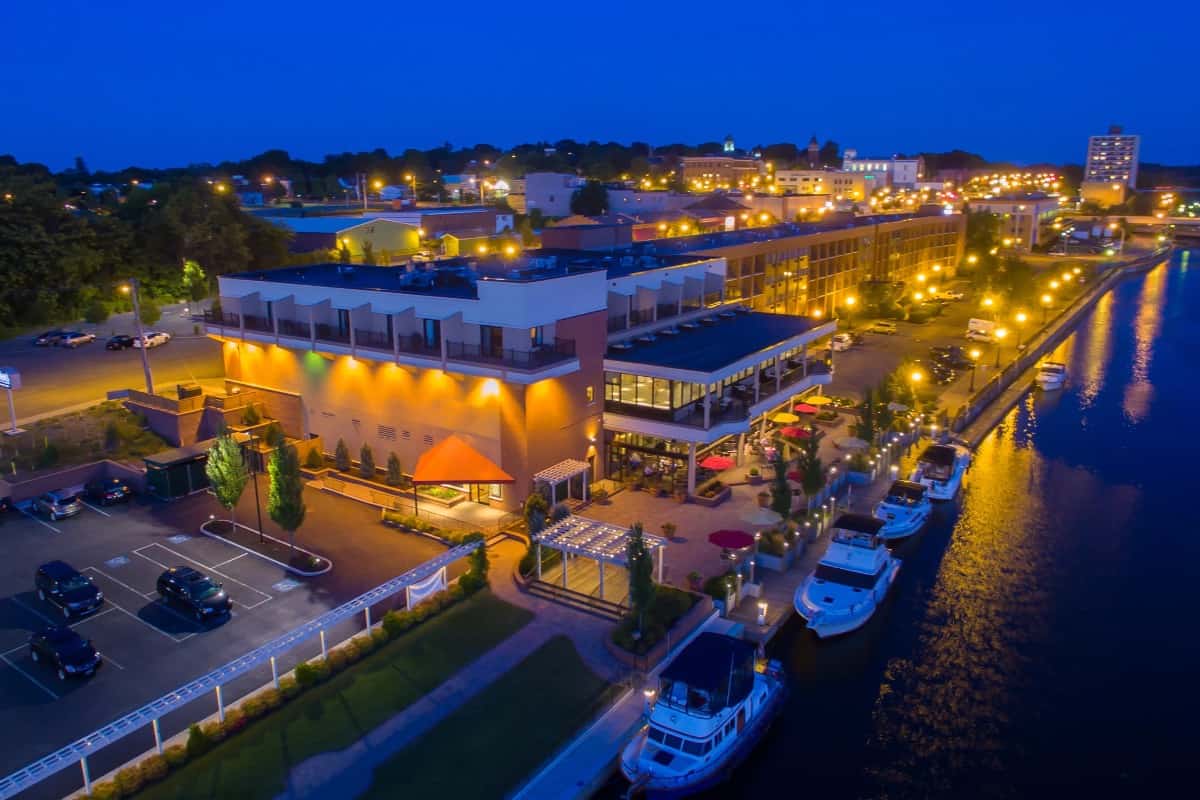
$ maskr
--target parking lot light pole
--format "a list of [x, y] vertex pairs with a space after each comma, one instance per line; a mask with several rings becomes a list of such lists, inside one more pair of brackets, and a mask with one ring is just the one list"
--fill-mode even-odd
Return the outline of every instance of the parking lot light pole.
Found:
[[137, 336], [137, 340], [140, 344], [141, 355], [146, 385], [147, 394], [154, 394], [152, 375], [148, 359], [148, 346], [144, 334], [143, 324], [140, 315], [139, 289], [140, 281], [136, 278], [132, 278], [126, 284], [121, 285], [121, 291], [131, 295], [134, 319]]
[[250, 433], [250, 442], [253, 460], [251, 472], [256, 507], [257, 525], [260, 538], [260, 544], [264, 542], [263, 525], [261, 515], [261, 507], [259, 491], [257, 481], [257, 475], [259, 471], [259, 461], [261, 456], [256, 445], [256, 438], [254, 434]]

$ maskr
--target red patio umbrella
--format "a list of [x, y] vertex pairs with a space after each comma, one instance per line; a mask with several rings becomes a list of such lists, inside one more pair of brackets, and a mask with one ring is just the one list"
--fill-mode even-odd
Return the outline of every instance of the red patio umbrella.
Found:
[[731, 468], [735, 465], [735, 461], [731, 458], [723, 456], [710, 455], [698, 463], [701, 468], [718, 471], [726, 470]]
[[786, 478], [791, 481], [798, 482], [802, 482], [802, 473], [798, 470], [793, 470], [786, 473]]
[[819, 412], [819, 409], [815, 406], [805, 403], [798, 403], [793, 406], [793, 411], [800, 414], [815, 414]]
[[779, 434], [784, 437], [795, 439], [807, 439], [811, 437], [810, 431], [804, 428], [796, 426], [788, 426], [780, 429]]
[[753, 546], [755, 540], [753, 535], [745, 531], [733, 529], [722, 529], [709, 534], [708, 539], [711, 543], [722, 548], [732, 550], [742, 549]]

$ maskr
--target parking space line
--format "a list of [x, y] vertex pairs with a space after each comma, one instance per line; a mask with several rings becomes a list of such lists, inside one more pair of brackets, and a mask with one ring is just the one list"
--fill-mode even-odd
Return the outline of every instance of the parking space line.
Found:
[[21, 513], [55, 533], [61, 533], [62, 531], [54, 526], [36, 516], [36, 515], [23, 508], [19, 508]]
[[58, 695], [47, 687], [31, 674], [16, 664], [5, 655], [0, 655], [0, 660], [2, 660], [48, 694], [55, 700], [59, 699]]
[[104, 662], [110, 663], [114, 666], [123, 671], [126, 671], [126, 668], [120, 664], [108, 654], [102, 652], [101, 656]]
[[95, 572], [142, 597], [149, 599], [153, 599], [154, 595], [150, 593], [144, 593], [93, 566], [84, 567], [85, 570], [90, 570]]
[[14, 603], [29, 612], [37, 616], [51, 625], [56, 626], [62, 623], [58, 620], [53, 619], [34, 608], [28, 605], [14, 596], [8, 598]]
[[262, 596], [264, 599], [254, 604], [241, 604], [242, 608], [249, 610], [272, 600], [272, 596], [252, 586], [219, 571], [213, 567], [171, 549], [159, 543], [153, 543], [136, 549], [132, 552], [156, 564], [168, 568], [159, 562], [143, 554], [140, 550], [150, 547], [158, 547], [167, 551], [180, 558], [198, 565], [207, 570]]
[[226, 560], [213, 565], [214, 568], [221, 567], [240, 559], [245, 557], [248, 554], [244, 553], [238, 555]]
[[0, 657], [7, 656], [11, 654], [25, 649], [29, 647], [28, 643], [25, 643], [0, 653]]
[[93, 620], [98, 619], [110, 613], [114, 610], [111, 606], [97, 613], [81, 618], [71, 625], [71, 627], [75, 627]]
[[83, 505], [97, 513], [101, 514], [106, 517], [111, 517], [111, 514], [81, 499], [80, 501]]
[[[120, 606], [119, 604], [113, 603], [113, 607], [140, 623], [175, 642], [180, 643], [196, 635], [194, 632], [183, 635], [178, 638], [174, 635], [164, 631]], [[161, 606], [169, 611], [171, 610], [165, 606]]]

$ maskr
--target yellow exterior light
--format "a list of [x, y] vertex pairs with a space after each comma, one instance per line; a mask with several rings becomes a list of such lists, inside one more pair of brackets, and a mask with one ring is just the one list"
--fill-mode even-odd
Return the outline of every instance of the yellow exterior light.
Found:
[[973, 360], [978, 360], [981, 355], [981, 351], [977, 349], [972, 349], [969, 353], [970, 358]]
[[983, 306], [989, 308], [994, 305], [994, 301], [992, 297], [989, 296], [984, 298], [982, 302]]
[[516, 248], [510, 244], [505, 246], [504, 250], [505, 254], [510, 256], [515, 254]]
[[914, 383], [919, 383], [923, 379], [923, 375], [920, 371], [914, 370], [910, 375], [910, 380]]
[[488, 249], [486, 245], [481, 244], [477, 246], [477, 252], [482, 255], [487, 253]]
[[1058, 290], [1060, 283], [1056, 280], [1052, 280], [1049, 285], [1050, 285], [1051, 290], [1052, 289]]
[[823, 309], [818, 308], [811, 311], [811, 316], [820, 319], [823, 315]]
[[919, 301], [923, 300], [924, 296], [922, 292], [918, 291], [916, 292], [915, 292], [913, 296], [915, 300], [919, 302]]
[[997, 328], [994, 332], [994, 336], [999, 340], [1003, 340], [1007, 336], [1008, 332], [1006, 328], [1000, 327], [1002, 328]]
[[846, 298], [845, 302], [848, 307], [852, 307], [856, 304], [857, 298], [852, 296]]
[[967, 256], [967, 263], [974, 265], [978, 260], [976, 255], [972, 254]]
[[1053, 298], [1051, 294], [1046, 293], [1041, 296], [1041, 301], [1044, 305], [1048, 305], [1052, 303]]
[[1027, 319], [1027, 315], [1023, 312], [1018, 312], [1015, 317], [1016, 321], [1020, 324], [1023, 324]]

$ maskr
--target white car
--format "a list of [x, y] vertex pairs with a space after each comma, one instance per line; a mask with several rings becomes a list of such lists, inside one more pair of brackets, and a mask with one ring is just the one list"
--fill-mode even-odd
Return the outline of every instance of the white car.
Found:
[[993, 340], [993, 336], [989, 331], [976, 329], [972, 329], [967, 332], [966, 336], [967, 340], [985, 343], [991, 343]]
[[884, 320], [880, 320], [873, 323], [869, 329], [870, 332], [888, 335], [894, 335], [898, 332], [898, 328], [894, 322]]
[[[172, 338], [169, 333], [161, 331], [146, 331], [144, 335], [144, 346], [147, 348], [153, 348], [167, 343]], [[132, 347], [139, 348], [143, 347], [143, 339], [134, 336]]]
[[55, 343], [58, 346], [72, 348], [76, 348], [82, 345], [90, 343], [96, 339], [95, 334], [76, 331], [64, 332]]
[[965, 297], [965, 293], [958, 290], [946, 290], [939, 293], [939, 297], [952, 301], [962, 301]]
[[853, 345], [853, 339], [848, 333], [840, 333], [835, 335], [831, 339], [831, 349], [836, 352], [848, 351]]

